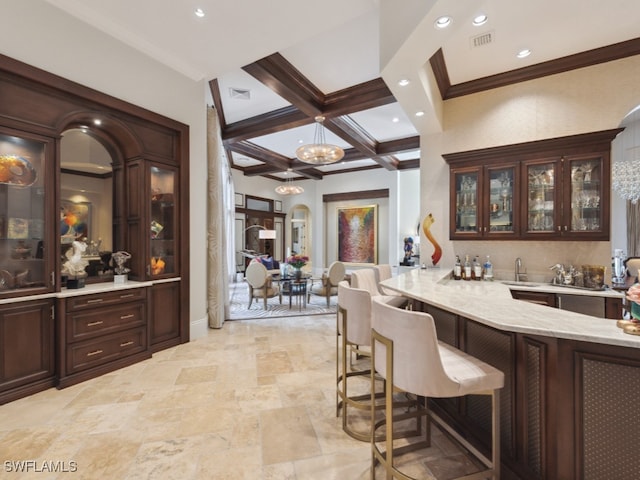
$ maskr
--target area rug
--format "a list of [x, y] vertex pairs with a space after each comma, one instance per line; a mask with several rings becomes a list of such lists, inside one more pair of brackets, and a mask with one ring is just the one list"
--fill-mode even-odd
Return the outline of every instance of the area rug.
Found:
[[292, 305], [289, 309], [289, 297], [283, 294], [281, 305], [278, 297], [271, 298], [267, 300], [267, 310], [264, 309], [264, 301], [256, 298], [248, 309], [249, 297], [248, 283], [241, 281], [230, 285], [230, 296], [231, 294], [229, 314], [225, 320], [238, 320], [268, 318], [295, 316], [301, 316], [335, 314], [336, 308], [337, 296], [332, 296], [330, 302], [330, 306], [327, 308], [326, 297], [311, 294], [310, 299], [305, 308], [299, 309], [296, 303], [296, 298], [292, 299]]

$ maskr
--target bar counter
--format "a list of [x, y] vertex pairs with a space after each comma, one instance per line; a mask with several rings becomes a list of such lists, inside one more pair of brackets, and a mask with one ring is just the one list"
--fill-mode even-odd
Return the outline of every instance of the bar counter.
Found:
[[578, 295], [607, 297], [611, 296], [624, 297], [624, 293], [612, 290], [594, 291], [574, 289], [551, 285], [529, 287], [525, 284], [516, 286], [505, 284], [499, 281], [467, 281], [450, 279], [450, 271], [443, 269], [421, 269], [417, 268], [382, 282], [385, 287], [396, 291], [408, 297], [443, 309], [496, 329], [506, 331], [636, 348], [640, 348], [640, 336], [626, 335], [613, 320], [599, 318], [513, 299], [510, 292], [511, 289]]
[[[637, 453], [640, 427], [637, 405], [640, 398], [640, 337], [627, 334], [617, 327], [615, 320], [599, 318], [513, 299], [509, 288], [523, 289], [494, 281], [457, 281], [450, 278], [450, 269], [415, 269], [382, 282], [384, 287], [401, 293], [414, 300], [414, 308], [432, 314], [439, 340], [454, 346], [502, 370], [505, 375], [505, 385], [501, 392], [501, 443], [502, 479], [640, 479], [640, 457]], [[478, 396], [469, 396], [462, 399], [429, 399], [429, 406], [485, 453], [489, 450], [491, 409], [490, 403]], [[576, 290], [570, 293], [600, 296], [623, 295], [612, 290], [597, 292]], [[554, 289], [566, 294], [567, 288], [547, 285], [530, 287], [538, 291]]]

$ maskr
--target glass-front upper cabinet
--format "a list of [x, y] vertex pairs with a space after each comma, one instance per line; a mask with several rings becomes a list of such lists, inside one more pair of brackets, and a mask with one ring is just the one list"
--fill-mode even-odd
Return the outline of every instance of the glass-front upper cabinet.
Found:
[[489, 235], [502, 234], [512, 234], [516, 233], [516, 222], [517, 218], [514, 214], [514, 190], [516, 183], [516, 168], [513, 166], [504, 168], [488, 167], [486, 169], [488, 180], [488, 213], [487, 232]]
[[514, 163], [503, 166], [469, 167], [451, 169], [452, 176], [451, 180], [453, 189], [452, 202], [455, 207], [452, 211], [451, 224], [453, 228], [450, 235], [452, 239], [499, 237], [509, 238], [514, 236], [518, 230], [518, 216], [514, 214], [518, 204], [516, 193], [519, 181], [517, 175], [518, 168]]
[[461, 169], [452, 171], [452, 183], [454, 187], [453, 195], [455, 204], [455, 217], [452, 222], [455, 227], [454, 233], [464, 236], [474, 235], [479, 233], [480, 218], [479, 217], [479, 169]]
[[178, 272], [177, 257], [177, 234], [176, 229], [178, 224], [177, 219], [177, 193], [176, 189], [178, 184], [177, 171], [169, 167], [152, 165], [149, 169], [150, 184], [150, 260], [148, 272], [151, 277], [168, 276], [174, 275]]
[[557, 161], [537, 161], [523, 163], [526, 186], [526, 234], [539, 237], [548, 234], [555, 234], [556, 230], [559, 203], [557, 199], [557, 170], [559, 165]]
[[563, 230], [575, 235], [601, 234], [604, 228], [602, 203], [603, 193], [603, 162], [601, 157], [595, 156], [591, 157], [573, 158], [569, 157], [564, 159], [565, 184], [567, 188], [568, 198], [565, 194], [565, 205], [571, 206], [567, 210], [564, 221]]
[[52, 168], [47, 162], [53, 162], [52, 142], [48, 139], [40, 138], [5, 131], [0, 133], [0, 298], [27, 295], [36, 293], [40, 290], [54, 290], [54, 282], [52, 252], [55, 251], [51, 225], [49, 221], [53, 213], [52, 202], [53, 194], [47, 187]]

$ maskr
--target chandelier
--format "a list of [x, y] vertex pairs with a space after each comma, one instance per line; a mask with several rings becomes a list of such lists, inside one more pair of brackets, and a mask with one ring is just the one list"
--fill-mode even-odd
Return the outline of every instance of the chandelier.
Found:
[[634, 157], [614, 162], [612, 168], [612, 187], [623, 199], [628, 200], [635, 204], [640, 200], [640, 155], [635, 155]]
[[324, 120], [324, 116], [315, 116], [316, 128], [314, 136], [314, 143], [301, 146], [296, 150], [296, 155], [299, 160], [305, 163], [316, 165], [324, 165], [334, 163], [340, 160], [344, 157], [344, 152], [340, 147], [326, 143], [324, 132], [324, 128], [322, 124]]
[[[297, 195], [303, 193], [304, 191], [303, 187], [293, 184], [293, 181], [291, 177], [289, 177], [284, 184], [280, 185], [275, 188], [275, 192], [281, 195]], [[285, 174], [289, 174], [291, 171], [290, 167]]]

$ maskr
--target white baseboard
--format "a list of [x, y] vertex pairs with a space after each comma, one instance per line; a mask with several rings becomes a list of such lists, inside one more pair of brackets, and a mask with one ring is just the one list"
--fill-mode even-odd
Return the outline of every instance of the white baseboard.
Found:
[[208, 331], [208, 320], [206, 316], [202, 318], [195, 320], [190, 323], [190, 341], [206, 336]]

